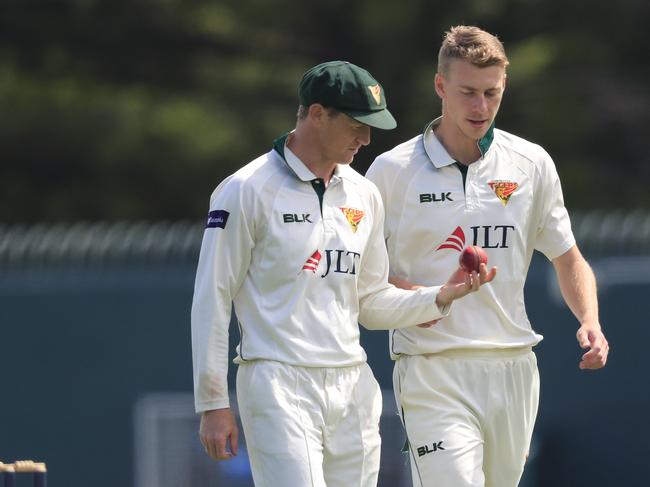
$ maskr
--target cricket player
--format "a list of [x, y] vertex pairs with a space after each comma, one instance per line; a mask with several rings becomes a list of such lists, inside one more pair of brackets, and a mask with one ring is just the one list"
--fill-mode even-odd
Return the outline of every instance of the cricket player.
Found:
[[209, 456], [225, 460], [238, 453], [238, 429], [229, 405], [227, 381], [228, 365], [228, 329], [233, 301], [242, 337], [237, 349], [237, 398], [256, 487], [375, 487], [379, 468], [380, 440], [378, 428], [381, 411], [380, 389], [366, 362], [366, 354], [360, 345], [358, 321], [368, 328], [382, 329], [391, 326], [412, 326], [448, 315], [452, 301], [476, 290], [495, 276], [482, 265], [480, 274], [457, 271], [445, 285], [406, 291], [388, 284], [388, 260], [383, 233], [384, 210], [377, 188], [349, 166], [358, 150], [369, 143], [371, 128], [392, 129], [397, 124], [388, 110], [383, 88], [366, 70], [347, 62], [335, 61], [318, 65], [306, 72], [299, 86], [300, 103], [296, 129], [276, 139], [272, 149], [224, 180], [213, 193], [198, 265], [192, 310], [192, 337], [196, 412], [201, 413], [200, 438]]
[[525, 312], [523, 289], [533, 250], [539, 250], [553, 263], [564, 299], [579, 322], [577, 337], [580, 346], [586, 350], [579, 365], [583, 369], [597, 369], [605, 366], [609, 346], [599, 323], [595, 277], [576, 245], [553, 160], [543, 148], [493, 126], [505, 88], [508, 61], [500, 40], [477, 27], [457, 26], [448, 31], [439, 52], [435, 89], [442, 102], [442, 116], [429, 123], [422, 134], [377, 157], [366, 174], [378, 186], [385, 205], [385, 232], [390, 264], [390, 281], [404, 288], [435, 282], [455, 268], [461, 250], [468, 245], [482, 246], [500, 277], [470, 296], [430, 328], [417, 327], [401, 328], [390, 332], [390, 351], [394, 360], [394, 391], [409, 443], [413, 485], [443, 487], [515, 487], [524, 469], [538, 406], [539, 380], [533, 347], [543, 338], [533, 330]]

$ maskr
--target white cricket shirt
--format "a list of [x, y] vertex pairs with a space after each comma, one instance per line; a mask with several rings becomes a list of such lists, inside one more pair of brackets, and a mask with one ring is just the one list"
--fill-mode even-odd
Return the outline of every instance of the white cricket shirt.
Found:
[[431, 328], [412, 328], [391, 332], [390, 345], [393, 358], [399, 354], [418, 355], [458, 348], [503, 348], [535, 345], [543, 338], [532, 329], [526, 314], [523, 289], [533, 251], [538, 250], [551, 260], [568, 251], [575, 243], [563, 198], [559, 179], [553, 161], [543, 148], [506, 132], [492, 128], [478, 144], [483, 157], [468, 166], [465, 185], [461, 170], [435, 136], [433, 129], [440, 122], [438, 118], [420, 135], [379, 156], [370, 167], [366, 176], [378, 186], [386, 208], [385, 231], [391, 274], [423, 286], [443, 280], [458, 267], [458, 258], [464, 246], [477, 245], [484, 249], [488, 257], [488, 267], [498, 266], [495, 280], [458, 301], [451, 313]]
[[380, 195], [374, 185], [347, 165], [338, 165], [326, 189], [304, 164], [285, 147], [286, 136], [276, 140], [273, 150], [251, 162], [222, 182], [213, 193], [198, 264], [192, 309], [192, 337], [196, 412], [228, 407], [228, 329], [233, 301], [241, 332], [236, 362], [264, 359], [300, 366], [327, 367], [347, 366], [364, 363], [366, 355], [359, 342], [358, 321], [368, 328], [385, 329], [391, 326], [410, 326], [440, 317], [449, 310], [440, 311], [434, 302], [440, 287], [428, 288], [412, 292], [400, 290], [387, 283], [388, 259], [383, 235], [384, 213]]

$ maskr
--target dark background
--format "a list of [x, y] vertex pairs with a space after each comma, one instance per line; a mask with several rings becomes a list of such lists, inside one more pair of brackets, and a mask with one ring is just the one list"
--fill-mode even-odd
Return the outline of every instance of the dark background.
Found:
[[433, 86], [437, 53], [444, 31], [459, 23], [477, 25], [500, 36], [509, 55], [508, 86], [496, 126], [544, 145], [554, 158], [563, 181], [568, 208], [631, 208], [649, 205], [650, 151], [645, 149], [650, 123], [650, 58], [649, 39], [650, 3], [645, 0], [606, 2], [602, 0], [493, 0], [448, 2], [413, 0], [397, 3], [387, 0], [319, 0], [303, 2], [284, 0], [1, 0], [0, 11], [0, 221], [12, 223], [45, 221], [169, 219], [203, 218], [210, 192], [223, 177], [270, 148], [272, 139], [294, 126], [299, 78], [310, 67], [325, 60], [344, 59], [366, 67], [385, 87], [390, 107], [399, 122], [398, 130], [374, 133], [374, 142], [357, 156], [355, 166], [362, 174], [377, 154], [419, 133], [424, 124], [440, 112]]
[[[456, 24], [473, 24], [499, 35], [510, 58], [507, 89], [496, 126], [543, 145], [555, 159], [571, 215], [582, 212], [585, 231], [578, 232], [579, 245], [603, 244], [585, 253], [600, 275], [601, 318], [613, 350], [608, 368], [597, 372], [579, 371], [574, 318], [553, 296], [548, 264], [536, 255], [526, 290], [531, 321], [546, 338], [537, 349], [542, 380], [542, 397], [527, 487], [646, 486], [650, 403], [647, 359], [649, 302], [650, 206], [650, 152], [646, 148], [650, 124], [650, 2], [643, 0], [601, 1], [573, 0], [392, 1], [184, 0], [0, 0], [0, 461], [30, 458], [48, 462], [52, 487], [110, 487], [131, 485], [134, 469], [133, 414], [137, 400], [153, 392], [192, 392], [189, 314], [198, 240], [210, 193], [223, 178], [270, 147], [272, 139], [295, 126], [298, 81], [306, 69], [325, 60], [344, 59], [366, 67], [386, 88], [390, 108], [400, 123], [396, 131], [373, 131], [373, 143], [356, 156], [354, 165], [362, 174], [377, 154], [417, 134], [441, 109], [433, 88], [436, 55], [445, 30]], [[363, 333], [363, 341], [382, 387], [391, 388], [385, 333]], [[181, 259], [164, 253], [178, 242], [188, 250]], [[129, 226], [136, 223], [157, 225], [144, 237]], [[170, 237], [168, 228], [181, 229]]]

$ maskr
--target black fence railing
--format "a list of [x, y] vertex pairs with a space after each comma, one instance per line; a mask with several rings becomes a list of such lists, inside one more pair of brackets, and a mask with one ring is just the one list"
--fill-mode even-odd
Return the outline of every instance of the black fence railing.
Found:
[[[0, 268], [82, 266], [97, 266], [134, 263], [143, 264], [177, 263], [181, 264], [195, 261], [198, 255], [203, 229], [202, 223], [193, 221], [161, 222], [138, 221], [134, 222], [81, 222], [69, 224], [0, 225]], [[650, 255], [650, 210], [640, 209], [631, 211], [606, 211], [572, 212], [572, 224], [576, 238], [583, 252], [591, 256], [610, 255]]]

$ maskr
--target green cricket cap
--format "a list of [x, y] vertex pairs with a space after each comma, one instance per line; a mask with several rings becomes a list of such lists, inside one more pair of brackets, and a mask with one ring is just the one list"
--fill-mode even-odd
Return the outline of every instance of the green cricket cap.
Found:
[[368, 71], [351, 63], [343, 61], [330, 61], [311, 68], [304, 74], [299, 86], [299, 100], [301, 105], [308, 107], [315, 103], [334, 108], [362, 123], [376, 128], [389, 130], [397, 127], [397, 122], [387, 108], [385, 93], [379, 82], [372, 77]]

